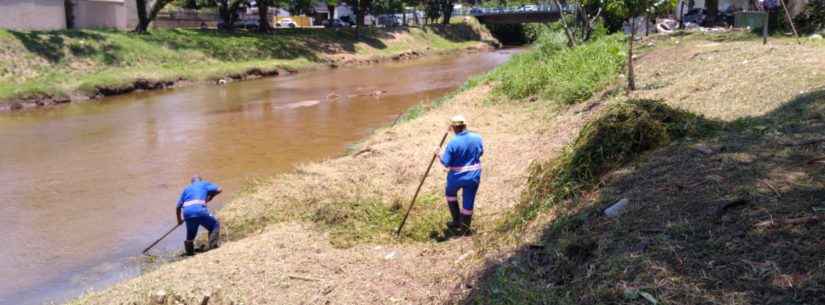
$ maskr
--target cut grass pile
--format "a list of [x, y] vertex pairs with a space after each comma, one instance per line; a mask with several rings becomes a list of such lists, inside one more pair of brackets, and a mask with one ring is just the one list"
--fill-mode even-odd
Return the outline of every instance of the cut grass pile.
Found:
[[347, 63], [387, 58], [407, 52], [428, 53], [473, 47], [482, 42], [495, 43], [494, 39], [472, 17], [446, 27], [402, 28], [389, 30], [373, 28], [363, 30], [359, 39], [349, 30], [313, 29], [296, 29], [280, 30], [273, 34], [243, 33], [226, 33], [218, 31], [186, 29], [154, 30], [146, 35], [110, 30], [74, 30], [25, 32], [0, 29], [0, 102], [15, 99], [37, 99], [78, 95], [93, 96], [103, 88], [119, 88], [141, 80], [155, 82], [168, 82], [180, 80], [200, 81], [242, 75], [255, 71], [294, 70], [316, 66], [329, 62]]
[[692, 136], [701, 136], [709, 130], [709, 125], [696, 115], [674, 109], [656, 101], [648, 100], [633, 100], [609, 105], [601, 116], [584, 127], [578, 137], [561, 156], [544, 163], [537, 163], [531, 167], [527, 190], [522, 201], [504, 220], [497, 230], [507, 232], [519, 228], [534, 219], [539, 214], [553, 206], [569, 200], [575, 201], [575, 197], [596, 187], [601, 175], [616, 169], [637, 158], [641, 154], [669, 144], [674, 140]]

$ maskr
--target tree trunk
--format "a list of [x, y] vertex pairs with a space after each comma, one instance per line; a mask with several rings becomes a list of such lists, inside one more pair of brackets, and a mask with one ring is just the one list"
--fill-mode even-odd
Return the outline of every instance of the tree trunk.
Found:
[[448, 25], [450, 24], [450, 20], [452, 16], [453, 10], [454, 1], [449, 0], [445, 0], [442, 6], [442, 18], [443, 16], [442, 23], [444, 25]]
[[138, 18], [138, 23], [134, 31], [138, 33], [144, 33], [147, 31], [149, 23], [147, 14], [146, 9], [146, 0], [136, 0], [136, 6]]
[[[234, 24], [237, 20], [236, 14], [241, 5], [245, 1], [237, 0], [219, 0], [218, 4], [219, 6], [219, 15], [223, 23], [223, 30], [231, 30], [234, 28]], [[170, 0], [163, 0], [168, 1]]]
[[197, 0], [186, 0], [183, 7], [187, 9], [191, 9], [196, 10], [198, 9]]
[[719, 0], [708, 0], [705, 2], [707, 13], [706, 25], [712, 26], [717, 24], [718, 18], [718, 6]]
[[146, 7], [146, 0], [136, 0], [137, 9], [138, 17], [138, 24], [134, 32], [143, 33], [148, 32], [148, 28], [151, 23], [157, 16], [162, 9], [169, 3], [174, 0], [156, 0], [151, 7], [151, 8], [147, 14]]
[[649, 32], [650, 16], [649, 14], [646, 14], [645, 19], [645, 37], [649, 36]]
[[563, 28], [568, 39], [568, 47], [571, 48], [575, 48], [576, 46], [575, 38], [567, 25], [565, 20], [564, 19], [563, 9], [559, 0], [554, 0], [555, 5], [558, 7], [560, 16], [560, 21], [559, 21]]
[[632, 91], [636, 90], [635, 81], [635, 77], [633, 67], [633, 43], [635, 36], [635, 31], [636, 33], [634, 18], [631, 18], [631, 33], [628, 42], [628, 57], [627, 61], [628, 75], [628, 89], [627, 87], [628, 95]]
[[268, 0], [257, 0], [259, 20], [259, 32], [266, 33], [271, 32], [272, 28], [268, 12], [269, 6]]
[[70, 0], [65, 0], [64, 3], [66, 21], [66, 25], [67, 29], [71, 29], [75, 28], [74, 17], [74, 3]]

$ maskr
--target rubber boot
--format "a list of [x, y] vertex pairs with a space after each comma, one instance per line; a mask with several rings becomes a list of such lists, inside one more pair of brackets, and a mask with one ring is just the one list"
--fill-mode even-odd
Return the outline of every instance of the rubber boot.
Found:
[[194, 255], [195, 253], [194, 241], [184, 241], [185, 255], [190, 256]]
[[220, 226], [215, 227], [213, 231], [209, 232], [208, 241], [208, 245], [207, 249], [210, 250], [214, 249], [219, 247], [220, 239]]
[[472, 215], [467, 215], [461, 214], [460, 217], [461, 222], [460, 231], [462, 235], [472, 235], [471, 223], [472, 221]]
[[448, 228], [453, 229], [459, 228], [461, 226], [460, 215], [458, 203], [457, 201], [453, 202], [452, 201], [448, 201], [448, 206], [452, 217], [452, 221], [448, 222], [447, 225]]

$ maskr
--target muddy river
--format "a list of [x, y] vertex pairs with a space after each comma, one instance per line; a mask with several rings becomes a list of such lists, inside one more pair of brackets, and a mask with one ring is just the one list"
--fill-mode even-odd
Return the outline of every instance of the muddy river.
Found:
[[[17, 113], [0, 114], [0, 293], [0, 304], [40, 304], [75, 297], [88, 289], [98, 289], [141, 272], [140, 251], [175, 224], [174, 206], [181, 189], [195, 172], [222, 185], [226, 191], [215, 202], [226, 202], [251, 179], [287, 171], [299, 163], [319, 160], [345, 154], [348, 145], [370, 134], [372, 130], [389, 124], [401, 113], [414, 104], [437, 98], [461, 85], [470, 76], [487, 71], [507, 60], [516, 50], [502, 50], [495, 52], [423, 59], [409, 62], [308, 72], [288, 76], [233, 83], [223, 86], [205, 85], [112, 97], [93, 103], [78, 103], [56, 108]], [[179, 229], [152, 251], [157, 253], [170, 252], [181, 248], [185, 230]]]

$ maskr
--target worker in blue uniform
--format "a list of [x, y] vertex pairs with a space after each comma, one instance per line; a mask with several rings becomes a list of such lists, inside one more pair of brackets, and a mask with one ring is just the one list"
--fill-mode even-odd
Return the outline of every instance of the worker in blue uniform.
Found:
[[177, 204], [176, 213], [178, 224], [186, 223], [186, 238], [184, 244], [186, 255], [194, 255], [194, 240], [197, 234], [198, 228], [201, 226], [205, 227], [209, 233], [207, 249], [217, 248], [219, 246], [220, 230], [220, 223], [209, 211], [206, 204], [223, 191], [218, 185], [202, 179], [198, 175], [191, 177], [191, 183], [183, 191]]
[[[466, 118], [458, 114], [450, 119], [450, 129], [455, 135], [450, 141], [442, 153], [439, 147], [436, 153], [440, 161], [448, 170], [445, 194], [447, 203], [453, 220], [447, 226], [463, 234], [470, 234], [475, 197], [479, 187], [481, 175], [481, 165], [480, 160], [484, 151], [481, 137], [477, 134], [467, 130]], [[457, 194], [460, 189], [462, 193], [462, 203], [459, 207]]]

